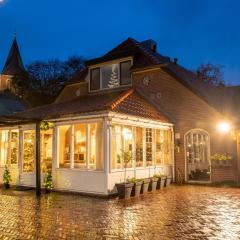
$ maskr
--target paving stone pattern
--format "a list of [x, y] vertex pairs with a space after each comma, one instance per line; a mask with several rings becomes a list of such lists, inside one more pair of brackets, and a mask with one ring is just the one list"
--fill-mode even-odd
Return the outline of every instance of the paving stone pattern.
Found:
[[33, 192], [17, 192], [13, 191], [7, 192], [0, 192], [0, 239], [94, 239], [130, 239], [134, 240], [143, 239], [149, 239], [153, 240], [157, 239], [212, 239], [216, 240], [223, 239], [230, 239], [231, 240], [240, 239], [240, 189], [234, 188], [218, 188], [198, 186], [171, 186], [170, 188], [145, 195], [138, 198], [127, 200], [90, 198], [77, 195], [70, 195], [55, 193], [44, 195], [40, 198], [36, 198]]

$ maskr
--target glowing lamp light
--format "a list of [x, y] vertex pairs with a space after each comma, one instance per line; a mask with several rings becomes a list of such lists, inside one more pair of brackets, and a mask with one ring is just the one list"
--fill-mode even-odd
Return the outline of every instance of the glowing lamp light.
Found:
[[231, 128], [230, 124], [226, 122], [222, 122], [218, 124], [218, 128], [219, 132], [223, 133], [224, 134], [230, 132]]
[[123, 130], [123, 135], [125, 140], [131, 140], [132, 138], [132, 133], [129, 129], [125, 128]]

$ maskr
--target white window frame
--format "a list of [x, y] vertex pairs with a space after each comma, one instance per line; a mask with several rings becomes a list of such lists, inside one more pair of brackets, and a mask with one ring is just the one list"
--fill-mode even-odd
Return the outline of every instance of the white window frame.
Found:
[[[129, 84], [127, 84], [121, 85], [120, 67], [120, 64], [123, 62], [131, 61], [131, 67], [133, 64], [133, 58], [131, 57], [128, 58], [120, 59], [116, 61], [111, 61], [103, 63], [105, 64], [100, 64], [94, 65], [89, 68], [89, 78], [88, 91], [91, 92], [97, 92], [107, 90], [119, 88], [124, 87], [132, 86], [132, 74], [131, 75], [131, 83]], [[118, 64], [118, 71], [119, 81], [119, 85], [118, 87], [110, 88], [103, 88], [102, 85], [102, 70], [100, 70], [104, 67], [113, 65], [114, 64]], [[100, 89], [95, 90], [91, 90], [91, 70], [95, 69], [98, 68], [99, 68], [100, 72]]]
[[[67, 170], [87, 171], [102, 172], [104, 171], [104, 160], [102, 152], [101, 155], [101, 161], [103, 161], [103, 168], [102, 170], [98, 170], [89, 168], [90, 165], [91, 167], [90, 160], [90, 144], [89, 137], [90, 129], [89, 127], [91, 123], [101, 123], [102, 125], [102, 135], [104, 134], [103, 121], [102, 119], [94, 119], [92, 120], [79, 121], [64, 122], [57, 124], [56, 123], [57, 134], [56, 159], [56, 168], [60, 170], [62, 169]], [[86, 126], [86, 162], [85, 167], [79, 168], [75, 168], [74, 165], [74, 125], [76, 125], [77, 124], [85, 124]], [[70, 127], [70, 167], [68, 168], [60, 167], [59, 164], [59, 141], [60, 137], [59, 133], [59, 129], [61, 126], [65, 126], [67, 125], [71, 126]], [[103, 147], [102, 145], [102, 150], [100, 151], [103, 151]]]

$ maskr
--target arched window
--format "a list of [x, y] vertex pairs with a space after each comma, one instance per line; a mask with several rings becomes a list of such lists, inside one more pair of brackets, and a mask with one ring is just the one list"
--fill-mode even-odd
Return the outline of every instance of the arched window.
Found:
[[185, 134], [185, 148], [186, 158], [187, 176], [187, 180], [189, 181], [193, 180], [194, 181], [209, 181], [210, 179], [210, 139], [209, 135], [205, 130], [199, 129], [192, 129]]

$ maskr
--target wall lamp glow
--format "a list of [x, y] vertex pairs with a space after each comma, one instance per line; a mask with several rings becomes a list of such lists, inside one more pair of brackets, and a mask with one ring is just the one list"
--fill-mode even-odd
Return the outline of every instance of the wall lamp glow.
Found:
[[217, 127], [218, 127], [219, 132], [225, 134], [230, 132], [231, 130], [231, 125], [227, 122], [220, 122]]

